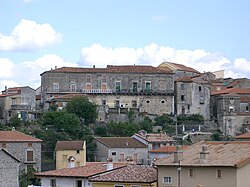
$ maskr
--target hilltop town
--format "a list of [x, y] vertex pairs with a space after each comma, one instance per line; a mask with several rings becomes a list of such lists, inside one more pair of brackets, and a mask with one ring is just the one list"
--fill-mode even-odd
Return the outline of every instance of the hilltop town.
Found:
[[224, 77], [224, 71], [210, 72], [200, 72], [191, 67], [164, 61], [156, 67], [141, 65], [108, 65], [104, 69], [94, 66], [90, 68], [74, 67], [65, 67], [55, 68], [41, 73], [41, 86], [35, 89], [28, 86], [20, 87], [6, 87], [0, 96], [0, 187], [11, 186], [26, 186], [30, 185], [59, 187], [93, 187], [104, 186], [123, 187], [127, 186], [136, 187], [152, 186], [169, 187], [211, 186], [216, 187], [247, 187], [250, 182], [246, 175], [250, 172], [250, 129], [250, 80], [246, 78], [240, 78], [236, 79]]

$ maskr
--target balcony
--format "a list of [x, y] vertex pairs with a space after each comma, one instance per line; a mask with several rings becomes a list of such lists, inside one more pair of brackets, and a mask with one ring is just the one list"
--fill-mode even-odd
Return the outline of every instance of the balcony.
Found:
[[94, 93], [100, 94], [113, 93], [113, 90], [111, 89], [82, 89], [81, 92], [87, 94], [96, 94]]

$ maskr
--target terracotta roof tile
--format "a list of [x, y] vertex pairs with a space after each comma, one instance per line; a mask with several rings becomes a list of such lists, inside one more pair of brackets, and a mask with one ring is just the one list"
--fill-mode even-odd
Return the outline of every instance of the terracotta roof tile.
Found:
[[40, 139], [35, 138], [31, 136], [25, 134], [17, 131], [0, 131], [0, 142], [42, 142], [42, 140]]
[[[93, 163], [91, 164], [87, 164], [84, 166], [77, 167], [73, 168], [67, 168], [56, 170], [49, 171], [37, 173], [35, 175], [39, 177], [83, 177], [85, 178], [93, 176], [107, 171], [107, 164], [105, 163]], [[113, 165], [114, 169], [126, 166], [128, 164], [126, 163], [113, 163]]]
[[[45, 72], [50, 72], [69, 73], [137, 73], [144, 74], [142, 73], [149, 74], [163, 74], [170, 73], [172, 72], [155, 67], [151, 66], [135, 65], [119, 66], [109, 65], [105, 68], [92, 68], [74, 67], [63, 67], [48, 71]], [[45, 73], [44, 71], [41, 75]]]
[[84, 141], [57, 141], [57, 143], [55, 149], [56, 151], [63, 150], [83, 150], [84, 148]]
[[250, 101], [250, 95], [249, 97], [245, 96], [246, 97], [240, 97], [240, 101], [242, 102], [246, 102], [249, 103]]
[[[176, 146], [162, 146], [164, 147], [160, 147], [160, 148], [149, 151], [149, 152], [154, 153], [171, 153], [176, 152], [177, 148], [176, 150]], [[188, 146], [183, 146], [179, 147], [181, 149], [179, 150], [184, 150], [188, 148]]]
[[131, 165], [129, 165], [127, 166], [108, 173], [105, 173], [97, 177], [92, 178], [90, 181], [97, 182], [115, 182], [134, 183], [152, 183], [157, 181], [157, 169], [151, 166]]
[[105, 145], [110, 148], [147, 148], [147, 145], [146, 145], [135, 139], [130, 137], [99, 137], [94, 139], [98, 140], [97, 141]]
[[[223, 166], [240, 167], [245, 164], [249, 162], [250, 162], [250, 142], [237, 141], [217, 142], [210, 142], [202, 141], [200, 142], [195, 144], [191, 146], [187, 149], [183, 151], [183, 160], [181, 161], [181, 165], [184, 166]], [[179, 163], [174, 163], [174, 158], [173, 160], [174, 155], [171, 156], [171, 157], [159, 159], [154, 163], [158, 166], [173, 166], [178, 164]], [[208, 157], [207, 161], [205, 162], [201, 162], [200, 158], [200, 154], [202, 151], [202, 147], [205, 147], [203, 146], [207, 147]]]
[[246, 78], [239, 78], [234, 80], [226, 86], [229, 88], [231, 88], [242, 82], [246, 80]]
[[177, 79], [176, 82], [193, 82], [192, 78], [190, 77], [181, 77]]
[[233, 88], [227, 88], [229, 89], [225, 89], [218, 91], [213, 91], [212, 90], [211, 95], [215, 95], [230, 94], [250, 94], [250, 89]]
[[250, 132], [249, 132], [242, 134], [235, 137], [235, 139], [250, 139]]
[[140, 133], [136, 133], [135, 136], [137, 136], [147, 141], [148, 142], [169, 142], [176, 141], [171, 138], [171, 137], [164, 133], [146, 133], [144, 134]]
[[179, 70], [183, 71], [192, 72], [200, 74], [201, 73], [193, 68], [189, 67], [188, 67], [182, 64], [173, 63], [169, 62], [163, 62], [163, 63], [158, 66], [160, 67], [164, 67], [166, 66], [172, 70]]

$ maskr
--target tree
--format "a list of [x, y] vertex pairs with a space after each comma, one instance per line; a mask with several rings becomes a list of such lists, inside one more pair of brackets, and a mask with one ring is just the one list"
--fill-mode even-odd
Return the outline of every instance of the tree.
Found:
[[173, 120], [170, 116], [165, 114], [166, 115], [157, 116], [155, 119], [155, 125], [158, 126], [168, 125], [173, 124]]
[[97, 110], [97, 106], [93, 103], [89, 101], [87, 97], [83, 96], [76, 96], [78, 97], [74, 97], [71, 101], [69, 101], [66, 107], [67, 112], [72, 113], [76, 115], [82, 120], [83, 120], [85, 124], [87, 124], [94, 123], [98, 115]]

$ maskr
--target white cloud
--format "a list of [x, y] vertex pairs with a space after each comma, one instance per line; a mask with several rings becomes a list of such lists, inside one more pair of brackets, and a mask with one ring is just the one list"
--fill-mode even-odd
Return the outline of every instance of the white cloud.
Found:
[[[26, 61], [20, 64], [16, 64], [16, 65], [8, 59], [0, 59], [0, 65], [3, 64], [5, 68], [0, 69], [0, 89], [3, 90], [5, 86], [9, 87], [18, 86], [29, 86], [35, 89], [39, 87], [41, 83], [40, 78], [40, 74], [51, 69], [62, 67], [64, 66], [69, 67], [74, 67], [79, 66], [75, 63], [67, 62], [57, 55], [53, 54], [47, 54], [43, 56], [34, 61]], [[7, 67], [6, 65], [8, 65], [8, 69]], [[4, 74], [5, 72], [5, 76], [3, 76]]]
[[236, 59], [232, 62], [221, 54], [217, 53], [212, 53], [205, 51], [201, 49], [189, 50], [186, 49], [180, 50], [175, 49], [168, 46], [160, 46], [156, 44], [152, 43], [142, 48], [127, 48], [129, 47], [111, 48], [102, 46], [99, 44], [94, 44], [89, 47], [82, 48], [81, 53], [80, 63], [84, 66], [89, 66], [96, 65], [96, 67], [105, 67], [109, 64], [119, 65], [129, 65], [138, 64], [157, 66], [162, 62], [165, 61], [177, 63], [192, 67], [196, 69], [201, 72], [211, 72], [221, 70], [225, 70], [225, 75], [236, 78], [239, 77], [250, 77], [250, 63], [245, 59]]
[[47, 23], [43, 24], [39, 24], [33, 21], [22, 19], [18, 25], [17, 25], [9, 36], [4, 36], [4, 35], [0, 33], [0, 51], [14, 51], [31, 52], [47, 46], [52, 45], [61, 41], [62, 37], [61, 33], [56, 32], [52, 26]]

